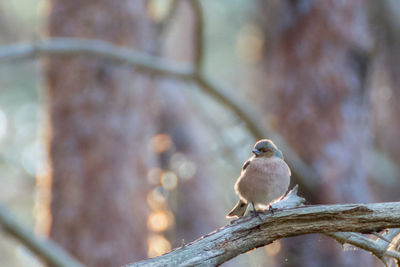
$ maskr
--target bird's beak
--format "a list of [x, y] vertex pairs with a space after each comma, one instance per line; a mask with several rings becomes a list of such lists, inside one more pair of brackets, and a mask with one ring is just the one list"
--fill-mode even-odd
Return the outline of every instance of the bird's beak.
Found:
[[257, 154], [257, 156], [261, 154], [261, 152], [257, 149], [253, 149], [252, 151], [256, 156]]

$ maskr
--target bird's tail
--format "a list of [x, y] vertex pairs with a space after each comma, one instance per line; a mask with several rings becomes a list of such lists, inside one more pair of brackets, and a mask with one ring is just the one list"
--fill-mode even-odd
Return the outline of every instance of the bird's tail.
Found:
[[244, 202], [241, 200], [239, 200], [237, 204], [234, 207], [226, 216], [228, 218], [235, 217], [240, 217], [244, 215], [246, 211], [248, 204]]

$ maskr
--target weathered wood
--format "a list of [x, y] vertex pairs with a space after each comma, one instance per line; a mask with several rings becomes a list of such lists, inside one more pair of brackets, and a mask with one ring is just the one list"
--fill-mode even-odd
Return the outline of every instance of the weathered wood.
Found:
[[[131, 267], [144, 266], [215, 266], [221, 264], [238, 255], [259, 247], [267, 245], [278, 239], [313, 233], [352, 232], [372, 232], [379, 229], [400, 227], [400, 202], [365, 204], [321, 205], [296, 207], [304, 200], [296, 196], [297, 188], [282, 201], [272, 206], [286, 209], [276, 211], [272, 214], [267, 211], [260, 214], [260, 218], [249, 215], [233, 221], [229, 224], [184, 246], [158, 257], [127, 265]], [[345, 237], [341, 240], [345, 242]]]

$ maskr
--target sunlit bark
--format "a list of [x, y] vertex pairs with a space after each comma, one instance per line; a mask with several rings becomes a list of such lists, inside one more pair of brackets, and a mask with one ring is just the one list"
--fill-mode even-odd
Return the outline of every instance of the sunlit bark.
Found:
[[[59, 57], [50, 59], [45, 66], [51, 137], [49, 150], [52, 167], [52, 197], [51, 208], [52, 216], [51, 237], [84, 263], [90, 266], [117, 266], [133, 260], [143, 259], [147, 256], [147, 234], [146, 221], [149, 210], [146, 201], [146, 195], [150, 189], [145, 178], [148, 168], [153, 163], [147, 145], [153, 133], [152, 114], [149, 110], [153, 86], [149, 77], [136, 73], [131, 68], [115, 65], [105, 60], [87, 58], [83, 56], [78, 58]], [[106, 40], [142, 51], [150, 51], [154, 36], [152, 23], [146, 15], [145, 1], [98, 1], [52, 0], [48, 24], [49, 36], [54, 37], [83, 37]]]

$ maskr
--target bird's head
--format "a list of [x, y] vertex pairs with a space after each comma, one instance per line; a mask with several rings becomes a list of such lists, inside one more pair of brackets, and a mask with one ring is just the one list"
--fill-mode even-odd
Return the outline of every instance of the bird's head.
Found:
[[253, 149], [252, 152], [254, 153], [255, 157], [264, 157], [268, 158], [271, 157], [275, 157], [273, 156], [283, 159], [283, 155], [282, 153], [272, 141], [268, 139], [263, 139], [261, 140], [260, 140], [255, 144]]

